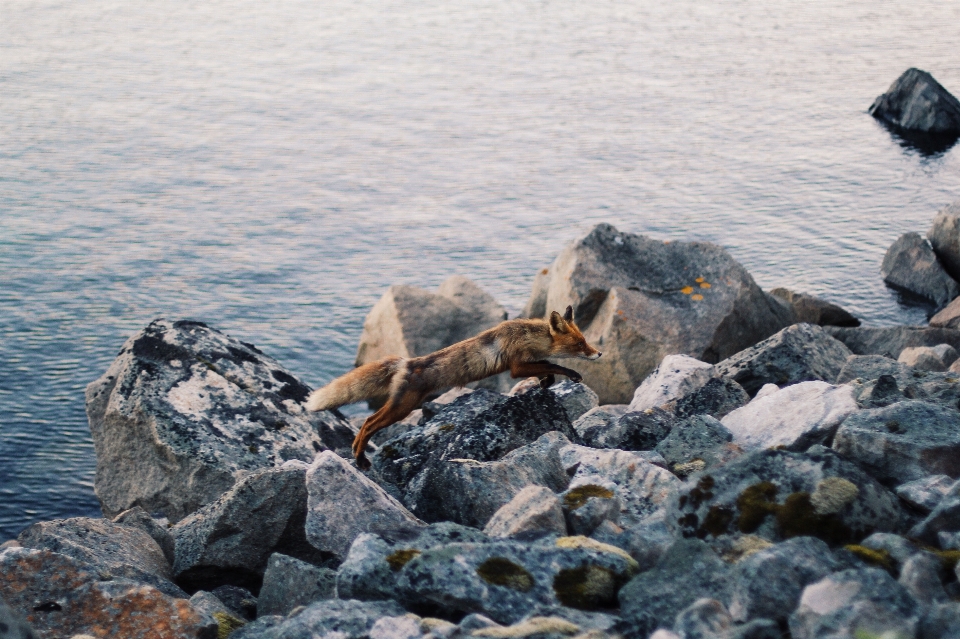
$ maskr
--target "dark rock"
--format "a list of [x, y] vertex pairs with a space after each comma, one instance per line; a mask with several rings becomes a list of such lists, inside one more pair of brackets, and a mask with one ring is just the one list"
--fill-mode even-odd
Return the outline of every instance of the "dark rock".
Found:
[[168, 563], [172, 566], [175, 561], [175, 541], [169, 530], [154, 519], [140, 507], [135, 507], [122, 513], [113, 519], [113, 522], [141, 529], [153, 538], [160, 547]]
[[668, 410], [672, 409], [675, 415], [681, 419], [697, 415], [708, 415], [720, 419], [736, 409], [747, 404], [750, 400], [748, 393], [737, 382], [727, 378], [713, 378], [697, 390], [678, 399]]
[[951, 133], [960, 133], [960, 102], [943, 87], [927, 72], [911, 67], [895, 81], [886, 92], [878, 97], [868, 110], [873, 117], [892, 126], [909, 131], [940, 134]]
[[[678, 421], [674, 413], [658, 408], [627, 412], [618, 417], [614, 414], [607, 420], [602, 412], [588, 413], [574, 425], [586, 445], [597, 448], [643, 451], [653, 450], [658, 443], [667, 437]], [[602, 405], [596, 411], [603, 411], [610, 408]]]
[[804, 588], [808, 585], [818, 581], [841, 567], [831, 554], [828, 546], [821, 540], [810, 537], [797, 537], [753, 553], [733, 566], [731, 579], [730, 610], [734, 620], [745, 621], [760, 617], [784, 621], [797, 606]]
[[619, 431], [618, 427], [620, 419], [628, 410], [628, 406], [621, 404], [599, 406], [592, 409], [573, 422], [573, 428], [584, 443], [594, 448], [618, 448], [623, 435]]
[[945, 603], [936, 603], [925, 606], [925, 611], [920, 623], [919, 636], [923, 639], [955, 639], [960, 636], [960, 603], [953, 601]]
[[550, 386], [549, 391], [555, 395], [566, 412], [568, 418], [571, 423], [599, 405], [598, 396], [592, 389], [581, 383], [576, 383], [565, 379]]
[[551, 267], [544, 311], [574, 307], [575, 318], [590, 343], [603, 343], [604, 356], [598, 361], [578, 363], [586, 384], [599, 393], [601, 403], [629, 403], [635, 390], [666, 354], [683, 353], [712, 364], [765, 338], [792, 322], [794, 314], [760, 290], [747, 271], [719, 246], [701, 242], [664, 242], [619, 231], [609, 224], [601, 224], [563, 250]]
[[[941, 209], [935, 216], [927, 235], [933, 249], [946, 271], [956, 280], [960, 275], [960, 202], [956, 202]], [[949, 328], [957, 328], [960, 324], [960, 319], [955, 314], [960, 311], [960, 306], [955, 311], [951, 311], [951, 321], [943, 321], [943, 326]], [[934, 323], [936, 316], [931, 321], [931, 326], [940, 326], [940, 322]]]
[[949, 597], [944, 589], [942, 581], [946, 575], [946, 571], [943, 560], [930, 552], [918, 552], [909, 558], [902, 566], [898, 582], [905, 587], [916, 600], [924, 603], [948, 601]]
[[346, 421], [331, 412], [308, 413], [302, 404], [311, 390], [270, 357], [199, 322], [156, 320], [128, 340], [106, 374], [86, 388], [87, 413], [97, 458], [95, 489], [105, 514], [112, 517], [136, 505], [151, 513], [161, 512], [174, 523], [230, 489], [244, 472], [278, 466], [291, 459], [310, 461], [319, 450], [348, 448], [354, 436]]
[[775, 621], [768, 619], [755, 619], [745, 624], [735, 627], [729, 636], [729, 639], [782, 639], [783, 635], [779, 625]]
[[194, 610], [210, 619], [217, 627], [217, 635], [227, 636], [233, 631], [245, 625], [246, 621], [234, 615], [230, 609], [217, 597], [209, 592], [200, 590], [190, 597], [189, 604]]
[[668, 524], [686, 537], [708, 538], [738, 532], [756, 535], [774, 541], [800, 536], [814, 536], [833, 544], [851, 543], [875, 531], [897, 530], [903, 517], [899, 503], [895, 496], [855, 465], [825, 448], [816, 447], [804, 453], [775, 450], [761, 450], [750, 453], [724, 466], [692, 476], [681, 488], [668, 507]]
[[885, 357], [875, 356], [854, 356], [850, 358], [838, 377], [838, 385], [853, 381], [858, 403], [862, 408], [876, 408], [885, 407], [909, 399], [918, 400], [956, 410], [960, 404], [960, 374], [952, 372], [941, 373], [918, 370]]
[[841, 385], [855, 380], [866, 381], [876, 380], [885, 375], [893, 378], [903, 384], [910, 380], [913, 370], [908, 366], [884, 355], [853, 355], [847, 358], [836, 379], [836, 384]]
[[682, 540], [676, 542], [653, 569], [635, 576], [620, 592], [619, 597], [622, 618], [630, 626], [652, 630], [659, 626], [671, 626], [678, 613], [700, 599], [707, 598], [723, 601], [728, 599], [730, 569], [714, 552], [708, 545], [698, 540]]
[[829, 636], [859, 636], [881, 635], [888, 632], [893, 636], [915, 636], [920, 610], [918, 603], [903, 586], [899, 584], [885, 571], [874, 568], [843, 570], [805, 588], [797, 610], [791, 615], [789, 624], [791, 636], [795, 639], [817, 639]]
[[842, 455], [856, 461], [881, 480], [903, 483], [934, 474], [943, 474], [955, 478], [960, 477], [960, 414], [956, 411], [920, 401], [904, 401], [887, 407], [861, 411], [848, 418], [837, 431], [832, 447]]
[[336, 572], [327, 568], [319, 567], [276, 552], [270, 557], [263, 579], [263, 583], [257, 603], [257, 612], [258, 616], [269, 615], [286, 615], [298, 606], [305, 606], [322, 599], [335, 598]]
[[809, 324], [797, 324], [786, 328], [769, 338], [720, 362], [715, 368], [717, 375], [730, 378], [739, 383], [752, 397], [764, 385], [770, 383], [783, 386], [800, 382], [818, 380], [831, 382], [836, 378], [851, 352], [844, 344], [833, 338], [820, 327]]
[[834, 326], [855, 327], [860, 325], [860, 321], [846, 310], [835, 304], [804, 293], [795, 293], [785, 288], [778, 288], [770, 291], [771, 295], [782, 300], [791, 306], [797, 322], [823, 326], [830, 325]]
[[210, 590], [222, 585], [236, 585], [257, 592], [269, 558], [274, 552], [282, 552], [310, 561], [320, 562], [330, 559], [331, 555], [324, 555], [309, 544], [304, 533], [307, 508], [306, 465], [301, 463], [291, 463], [281, 468], [266, 469], [247, 475], [219, 498], [179, 522], [172, 531], [176, 541], [176, 561], [174, 568], [178, 583], [189, 591], [200, 589]]
[[221, 601], [233, 615], [241, 619], [251, 621], [257, 617], [257, 613], [258, 599], [251, 592], [241, 587], [230, 585], [224, 585], [214, 589], [210, 592]]
[[881, 268], [881, 273], [886, 284], [895, 289], [926, 300], [938, 307], [943, 307], [960, 294], [960, 286], [946, 272], [940, 264], [928, 242], [919, 233], [911, 232], [903, 235], [890, 246], [885, 255]]
[[702, 460], [707, 468], [729, 460], [734, 455], [727, 444], [732, 441], [733, 435], [720, 421], [708, 415], [696, 415], [683, 421], [663, 440], [654, 449], [662, 455], [670, 467], [691, 462], [696, 459]]
[[960, 330], [917, 326], [894, 326], [892, 327], [859, 327], [855, 328], [827, 327], [824, 330], [843, 343], [856, 355], [881, 355], [896, 359], [904, 348], [919, 346], [935, 346], [946, 343], [960, 350]]

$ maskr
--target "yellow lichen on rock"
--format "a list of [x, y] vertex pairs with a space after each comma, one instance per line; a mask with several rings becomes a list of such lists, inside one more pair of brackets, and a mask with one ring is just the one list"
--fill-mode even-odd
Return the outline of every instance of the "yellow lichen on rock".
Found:
[[226, 613], [217, 611], [212, 614], [218, 625], [217, 639], [228, 639], [231, 633], [243, 626], [246, 625], [246, 622]]
[[508, 638], [524, 638], [538, 635], [557, 634], [573, 635], [581, 631], [579, 626], [559, 617], [530, 617], [532, 618], [510, 626], [483, 628], [473, 631], [471, 635], [475, 637]]
[[682, 294], [688, 295], [692, 294], [694, 289], [690, 286], [686, 286], [681, 289]]
[[627, 561], [631, 571], [634, 572], [639, 570], [639, 564], [627, 552], [622, 549], [612, 545], [600, 542], [582, 535], [557, 538], [556, 544], [558, 548], [583, 548], [603, 552], [615, 554], [623, 558]]

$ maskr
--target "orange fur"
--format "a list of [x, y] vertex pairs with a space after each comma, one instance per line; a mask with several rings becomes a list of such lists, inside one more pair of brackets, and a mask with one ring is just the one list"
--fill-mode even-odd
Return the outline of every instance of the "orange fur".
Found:
[[353, 452], [360, 468], [370, 467], [363, 451], [374, 433], [403, 419], [419, 406], [428, 395], [443, 389], [463, 385], [509, 370], [514, 378], [540, 375], [542, 385], [549, 386], [557, 373], [579, 382], [581, 378], [576, 371], [545, 361], [549, 358], [572, 358], [596, 359], [602, 354], [588, 344], [572, 319], [572, 309], [568, 307], [564, 316], [554, 311], [547, 320], [537, 319], [508, 320], [473, 337], [424, 356], [406, 359], [393, 357], [366, 364], [357, 368], [311, 394], [307, 403], [308, 410], [317, 411], [367, 399], [386, 399], [385, 405], [365, 421], [353, 443]]

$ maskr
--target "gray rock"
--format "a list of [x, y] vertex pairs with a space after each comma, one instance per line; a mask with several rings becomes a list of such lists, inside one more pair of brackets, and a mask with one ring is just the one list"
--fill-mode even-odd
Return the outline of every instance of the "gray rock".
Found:
[[145, 583], [172, 597], [185, 596], [184, 592], [171, 582], [173, 575], [171, 568], [158, 544], [142, 530], [101, 519], [79, 517], [38, 523], [27, 528], [18, 535], [18, 542], [22, 547], [55, 552], [83, 562], [88, 568], [119, 578]]
[[861, 407], [868, 408], [884, 407], [908, 399], [914, 399], [936, 404], [952, 409], [957, 409], [960, 399], [960, 375], [954, 372], [941, 373], [917, 370], [904, 364], [882, 356], [869, 355], [851, 357], [838, 377], [837, 384], [853, 383], [858, 403]]
[[883, 281], [893, 288], [928, 300], [939, 307], [945, 306], [960, 293], [960, 287], [954, 279], [947, 274], [930, 245], [919, 233], [904, 233], [887, 250], [880, 268], [880, 273], [883, 277]]
[[800, 536], [815, 536], [831, 544], [852, 543], [875, 531], [897, 530], [903, 517], [899, 502], [893, 494], [856, 466], [828, 449], [816, 446], [804, 453], [770, 449], [755, 451], [721, 467], [691, 476], [668, 506], [667, 521], [672, 528], [685, 536], [714, 537], [739, 531], [774, 541]]
[[792, 322], [793, 313], [761, 291], [747, 271], [719, 246], [701, 242], [664, 242], [619, 231], [609, 224], [601, 224], [560, 252], [551, 268], [544, 310], [561, 309], [571, 304], [578, 324], [590, 343], [603, 343], [604, 356], [595, 362], [584, 362], [579, 366], [586, 384], [599, 393], [601, 403], [629, 403], [635, 390], [666, 354], [683, 353], [712, 364], [765, 338]]
[[772, 383], [782, 386], [799, 382], [818, 380], [831, 382], [836, 378], [851, 352], [845, 345], [832, 337], [821, 327], [809, 324], [795, 324], [784, 329], [760, 343], [720, 362], [716, 367], [716, 374], [736, 380], [752, 397], [764, 384]]
[[618, 526], [606, 526], [602, 525], [593, 533], [592, 538], [605, 543], [621, 548], [637, 561], [640, 571], [645, 571], [655, 566], [676, 540], [672, 533], [661, 519], [654, 519], [622, 529]]
[[544, 318], [547, 314], [547, 297], [550, 285], [551, 275], [550, 267], [546, 267], [537, 272], [533, 281], [531, 294], [525, 307], [520, 316], [524, 318]]
[[274, 637], [272, 631], [285, 622], [285, 618], [278, 615], [272, 615], [259, 618], [234, 631], [229, 635], [229, 639], [270, 639]]
[[960, 298], [953, 301], [930, 318], [929, 323], [931, 327], [951, 329], [955, 330], [960, 328]]
[[280, 615], [285, 616], [296, 607], [309, 605], [317, 600], [334, 598], [337, 572], [326, 568], [318, 567], [295, 558], [275, 552], [268, 562], [258, 600], [257, 612], [258, 616], [269, 615]]
[[549, 389], [558, 399], [566, 412], [570, 423], [574, 422], [586, 413], [599, 405], [598, 396], [593, 390], [583, 384], [570, 381], [566, 379], [552, 385]]
[[937, 535], [940, 548], [946, 550], [960, 550], [960, 531], [954, 532], [948, 532], [940, 531]]
[[651, 630], [659, 626], [670, 626], [679, 613], [699, 599], [708, 598], [723, 601], [728, 599], [730, 568], [703, 541], [693, 539], [679, 540], [672, 546], [653, 569], [636, 575], [620, 592], [619, 597], [622, 616], [627, 624]]
[[585, 413], [572, 424], [574, 429], [583, 442], [589, 446], [597, 448], [616, 448], [623, 436], [618, 429], [620, 418], [628, 411], [628, 406], [623, 404], [615, 404], [596, 407]]
[[214, 588], [210, 593], [217, 597], [232, 614], [238, 618], [251, 621], [257, 617], [257, 597], [253, 595], [250, 591], [238, 586], [230, 585], [224, 585]]
[[282, 552], [310, 561], [322, 562], [331, 558], [330, 554], [324, 555], [308, 543], [304, 531], [307, 509], [306, 466], [301, 463], [289, 463], [282, 468], [266, 469], [247, 475], [219, 498], [179, 522], [172, 530], [177, 550], [174, 570], [178, 582], [191, 591], [200, 588], [207, 590], [229, 584], [257, 591], [271, 553]]
[[869, 549], [880, 552], [890, 559], [890, 568], [898, 575], [903, 565], [909, 558], [920, 550], [917, 544], [899, 535], [890, 533], [874, 533], [858, 544]]
[[243, 619], [236, 617], [228, 607], [213, 594], [204, 590], [200, 590], [193, 594], [189, 599], [190, 606], [196, 611], [210, 620], [210, 625], [218, 628], [218, 631], [241, 627], [246, 623]]
[[766, 395], [730, 413], [722, 419], [722, 424], [732, 435], [733, 442], [747, 450], [762, 448], [784, 447], [789, 450], [805, 450], [812, 445], [828, 441], [843, 421], [859, 409], [851, 386], [833, 386], [823, 381], [809, 381], [792, 385]]
[[[559, 452], [561, 461], [571, 479], [571, 486], [579, 486], [582, 479], [598, 477], [611, 483], [621, 505], [620, 524], [626, 527], [631, 527], [661, 515], [664, 508], [682, 483], [672, 473], [653, 463], [641, 453], [618, 450], [600, 450], [574, 445], [562, 447]], [[583, 485], [591, 485], [591, 481], [586, 481]], [[590, 489], [584, 489], [584, 495]]]
[[[946, 206], [938, 211], [927, 233], [927, 237], [934, 251], [947, 272], [954, 278], [960, 277], [960, 201]], [[960, 324], [960, 317], [956, 317], [960, 310], [960, 306], [951, 304], [946, 309], [930, 320], [931, 326], [939, 326], [949, 328], [957, 328]], [[947, 313], [952, 306], [954, 310]]]
[[930, 552], [918, 552], [909, 558], [902, 566], [898, 580], [917, 601], [928, 603], [947, 601], [949, 597], [943, 587], [942, 580], [946, 573], [943, 560]]
[[936, 347], [913, 347], [905, 348], [898, 357], [898, 361], [919, 370], [939, 372], [946, 371], [957, 358], [957, 351], [947, 343]]
[[873, 117], [886, 123], [902, 129], [927, 133], [941, 133], [960, 132], [960, 102], [943, 87], [927, 72], [914, 68], [910, 68], [897, 78], [887, 91], [876, 99], [868, 111]]
[[737, 454], [728, 445], [733, 439], [732, 433], [718, 420], [708, 415], [696, 415], [683, 421], [674, 428], [669, 436], [656, 445], [655, 450], [662, 455], [670, 467], [689, 463], [695, 460], [704, 461], [704, 467], [710, 467], [727, 461]]
[[842, 636], [855, 636], [860, 633], [878, 636], [890, 631], [891, 636], [915, 636], [920, 612], [918, 602], [885, 571], [874, 568], [843, 570], [805, 588], [797, 610], [791, 615], [789, 623], [791, 635], [794, 639], [817, 639], [838, 634]]
[[561, 535], [566, 534], [566, 523], [560, 501], [551, 490], [542, 486], [530, 485], [523, 489], [493, 515], [484, 527], [484, 533], [492, 537], [513, 537], [530, 534], [536, 535], [554, 533]]
[[[391, 356], [408, 358], [422, 356], [471, 337], [507, 319], [507, 313], [493, 298], [468, 279], [460, 276], [452, 276], [443, 282], [435, 293], [411, 286], [401, 285], [391, 286], [371, 309], [365, 319], [358, 347], [355, 367]], [[479, 387], [506, 392], [512, 384], [507, 373], [477, 382]]]
[[141, 529], [153, 538], [160, 547], [168, 563], [172, 566], [175, 561], [175, 541], [169, 530], [154, 519], [140, 507], [135, 507], [120, 514], [111, 521]]
[[960, 484], [955, 484], [932, 511], [920, 522], [911, 529], [910, 536], [930, 544], [937, 543], [939, 533], [960, 531]]
[[616, 407], [624, 405], [608, 405], [599, 407], [596, 411], [584, 415], [574, 426], [586, 445], [595, 448], [601, 448], [637, 451], [650, 451], [669, 434], [678, 421], [674, 413], [658, 408], [624, 413], [618, 416]]
[[330, 599], [316, 602], [295, 615], [290, 617], [275, 625], [272, 621], [267, 623], [258, 635], [242, 634], [241, 637], [264, 639], [312, 639], [317, 636], [332, 639], [368, 639], [372, 629], [379, 619], [386, 617], [402, 617], [406, 611], [394, 601], [365, 601]]
[[945, 475], [932, 475], [898, 485], [895, 490], [896, 494], [903, 500], [921, 512], [928, 513], [934, 509], [957, 481]]
[[128, 340], [106, 373], [86, 388], [87, 413], [97, 459], [95, 490], [106, 516], [112, 517], [137, 505], [150, 513], [162, 512], [173, 523], [227, 492], [244, 472], [278, 466], [290, 459], [310, 460], [318, 450], [349, 448], [354, 435], [346, 421], [331, 412], [307, 413], [302, 403], [311, 390], [270, 357], [199, 322], [156, 320]]
[[599, 476], [587, 476], [579, 476], [572, 482], [569, 489], [561, 496], [567, 527], [574, 535], [590, 535], [604, 522], [618, 523], [622, 506], [617, 485]]
[[701, 598], [677, 614], [673, 629], [684, 639], [715, 639], [729, 634], [733, 627], [733, 621], [725, 606], [718, 600], [706, 598]]
[[414, 514], [429, 522], [448, 521], [482, 528], [498, 510], [512, 500], [522, 490], [530, 485], [544, 486], [555, 492], [563, 491], [570, 482], [558, 453], [559, 449], [571, 442], [560, 432], [551, 432], [543, 435], [532, 443], [513, 450], [499, 460], [483, 462], [468, 458], [441, 460], [433, 462], [410, 482], [404, 494], [404, 502]]
[[713, 377], [713, 366], [684, 354], [674, 354], [665, 356], [656, 369], [638, 386], [629, 405], [630, 412], [660, 407], [700, 388]]
[[935, 346], [946, 343], [960, 350], [960, 330], [919, 326], [893, 326], [891, 327], [858, 327], [854, 328], [834, 327], [825, 327], [825, 331], [843, 343], [856, 355], [882, 355], [896, 359], [904, 348], [919, 346]]
[[790, 305], [796, 317], [796, 322], [824, 326], [829, 325], [836, 326], [855, 327], [860, 325], [860, 321], [846, 310], [839, 306], [830, 302], [805, 293], [796, 293], [784, 288], [777, 288], [770, 291], [771, 295]]
[[0, 639], [38, 639], [37, 635], [26, 621], [14, 611], [0, 598]]
[[811, 537], [796, 537], [753, 553], [733, 566], [730, 590], [730, 612], [734, 620], [742, 622], [759, 617], [784, 621], [797, 606], [804, 588], [808, 585], [818, 581], [841, 567], [824, 541]]
[[848, 357], [837, 377], [835, 383], [840, 385], [857, 380], [861, 382], [876, 380], [885, 375], [892, 376], [903, 385], [911, 378], [913, 371], [909, 366], [889, 357], [881, 355], [853, 355]]
[[935, 603], [925, 607], [925, 611], [920, 623], [919, 635], [921, 639], [960, 639], [960, 603], [956, 602], [947, 603]]
[[729, 639], [782, 639], [782, 634], [779, 626], [775, 621], [768, 619], [755, 619], [745, 624], [735, 627], [729, 636]]
[[399, 529], [414, 528], [425, 525], [379, 486], [368, 479], [346, 460], [329, 451], [323, 451], [315, 460], [306, 473], [306, 483], [308, 502], [305, 527], [307, 540], [314, 548], [332, 554], [339, 559], [345, 557], [353, 540], [362, 532], [378, 533]]
[[[371, 441], [378, 447], [387, 441], [396, 437], [413, 427], [427, 422], [434, 416], [446, 405], [452, 403], [459, 397], [472, 393], [474, 389], [463, 387], [455, 387], [432, 400], [424, 402], [420, 408], [413, 411], [404, 419], [375, 433]], [[366, 415], [351, 418], [351, 423], [358, 431], [366, 419]], [[539, 379], [535, 378], [537, 385], [539, 387]]]
[[479, 612], [501, 623], [514, 623], [543, 606], [565, 606], [587, 610], [608, 607], [616, 602], [617, 592], [636, 570], [636, 564], [624, 551], [581, 537], [564, 537], [553, 543], [531, 544], [503, 541], [482, 544], [468, 543], [449, 544], [425, 551], [401, 567], [398, 584], [408, 600], [438, 606], [449, 614]]
[[734, 410], [748, 403], [750, 398], [746, 391], [736, 382], [728, 378], [715, 378], [710, 380], [700, 388], [682, 397], [672, 404], [666, 406], [666, 410], [671, 410], [675, 416], [681, 419], [697, 415], [709, 415], [718, 419], [722, 418]]
[[426, 550], [452, 543], [485, 543], [490, 539], [478, 530], [446, 522], [432, 525], [417, 531], [401, 531], [396, 535], [383, 537], [368, 533], [362, 533], [354, 541], [345, 560], [338, 569], [336, 590], [339, 598], [368, 600], [391, 599], [400, 599], [401, 595], [397, 588], [398, 573], [409, 561]]
[[887, 407], [861, 411], [848, 418], [837, 431], [832, 447], [841, 455], [856, 461], [880, 479], [903, 483], [935, 474], [944, 474], [955, 478], [960, 477], [960, 415], [957, 411], [918, 401], [904, 401]]

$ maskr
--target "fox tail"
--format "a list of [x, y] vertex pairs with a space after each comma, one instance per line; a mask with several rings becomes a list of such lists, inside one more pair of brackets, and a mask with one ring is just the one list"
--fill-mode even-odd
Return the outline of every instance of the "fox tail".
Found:
[[385, 398], [389, 396], [392, 379], [402, 366], [402, 359], [398, 357], [390, 357], [363, 365], [334, 380], [325, 386], [312, 392], [307, 401], [307, 410], [312, 411], [326, 410], [366, 399]]

